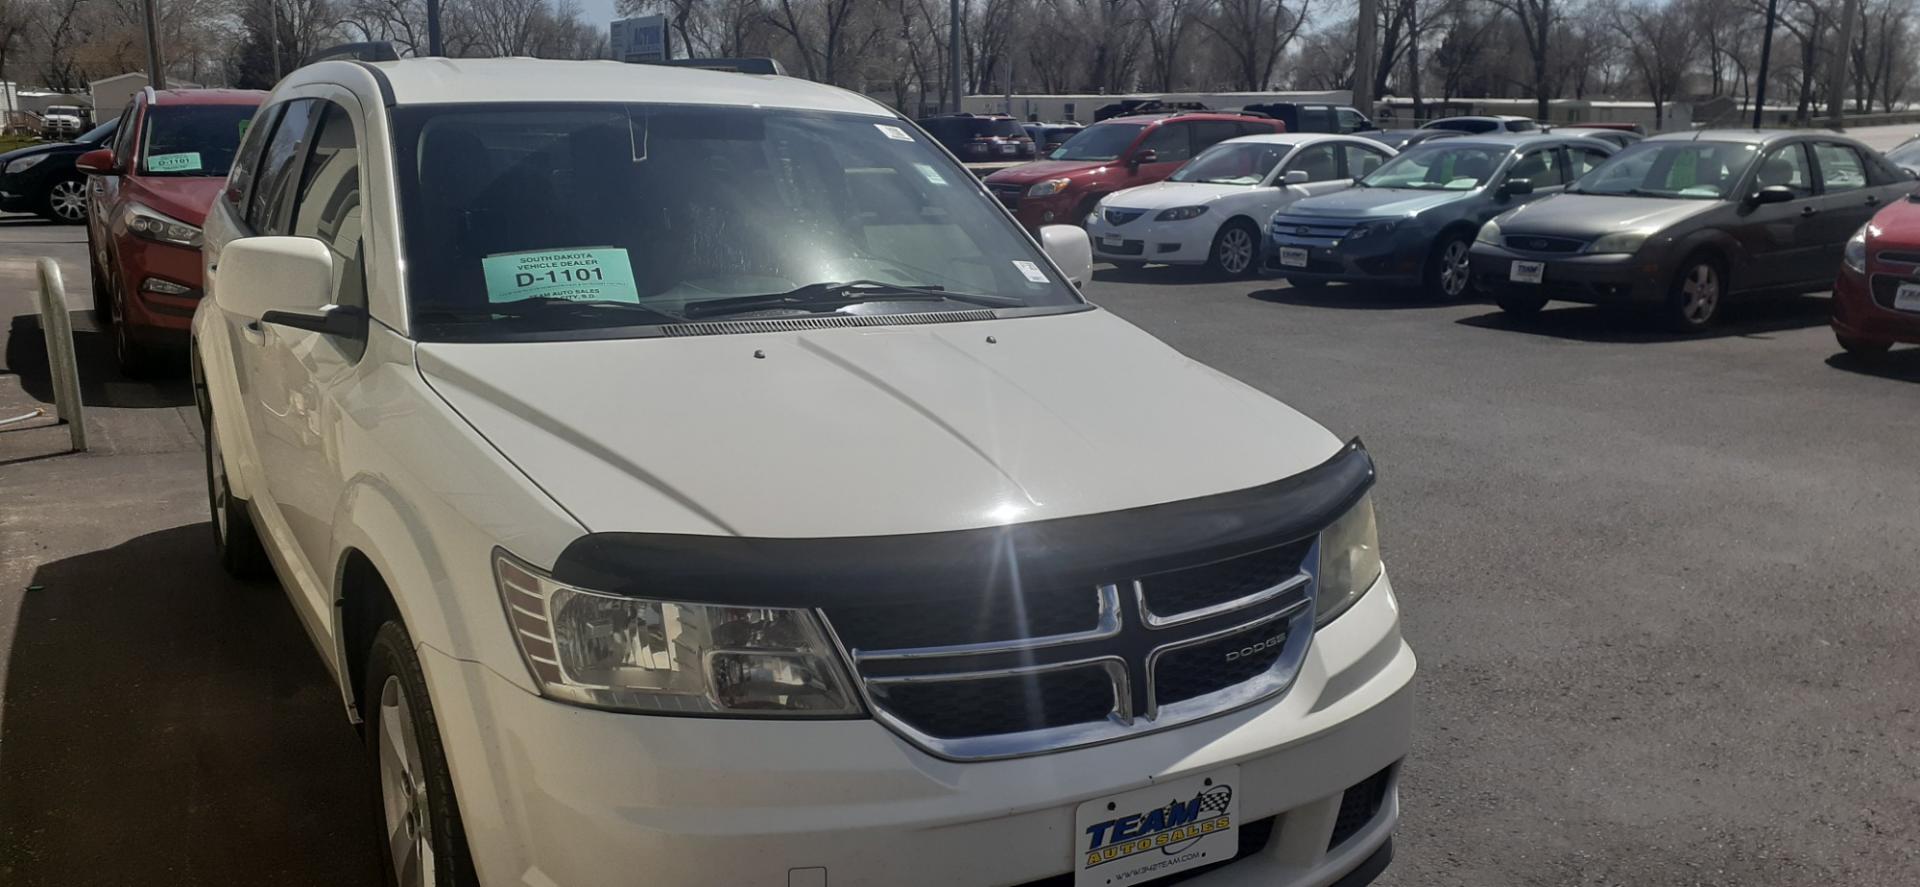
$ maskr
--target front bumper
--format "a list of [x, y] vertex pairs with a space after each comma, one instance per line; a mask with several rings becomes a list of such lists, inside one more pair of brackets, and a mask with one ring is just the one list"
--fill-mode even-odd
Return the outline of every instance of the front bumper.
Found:
[[[154, 242], [120, 232], [118, 236], [120, 250], [118, 283], [122, 290], [123, 321], [127, 324], [129, 334], [139, 340], [159, 344], [185, 344], [194, 311], [203, 295], [200, 250]], [[158, 279], [186, 288], [184, 293], [157, 292], [147, 286], [148, 281]]]
[[[1168, 264], [1204, 264], [1209, 260], [1214, 235], [1219, 229], [1219, 220], [1203, 216], [1185, 221], [1159, 222], [1152, 219], [1157, 210], [1152, 210], [1121, 225], [1110, 224], [1103, 215], [1086, 224], [1096, 260], [1149, 262]], [[1119, 244], [1111, 243], [1107, 238], [1118, 238]]]
[[[1591, 304], [1628, 305], [1657, 305], [1665, 297], [1671, 274], [1659, 263], [1637, 254], [1579, 254], [1522, 252], [1498, 245], [1476, 242], [1470, 253], [1474, 283], [1482, 292], [1544, 295], [1550, 299]], [[1515, 283], [1511, 278], [1512, 263], [1516, 261], [1542, 262], [1544, 266], [1542, 283]]]
[[[1294, 687], [1281, 697], [1193, 725], [1090, 748], [1009, 760], [958, 763], [930, 757], [872, 720], [780, 722], [625, 715], [559, 704], [528, 693], [485, 667], [423, 646], [422, 656], [477, 870], [483, 883], [576, 886], [632, 883], [788, 887], [798, 884], [1022, 885], [1070, 872], [1076, 858], [1075, 809], [1080, 802], [1231, 764], [1240, 765], [1242, 829], [1267, 820], [1272, 836], [1231, 863], [1183, 884], [1325, 887], [1376, 861], [1397, 820], [1397, 765], [1409, 748], [1415, 658], [1400, 636], [1397, 604], [1385, 577], [1350, 610], [1318, 633]], [[1378, 775], [1378, 812], [1362, 824], [1339, 824], [1343, 795]]]
[[1843, 267], [1837, 276], [1832, 293], [1830, 324], [1836, 334], [1870, 342], [1920, 344], [1920, 313], [1899, 310], [1892, 307], [1892, 294], [1900, 282], [1920, 280], [1920, 276], [1911, 277], [1905, 274], [1876, 270], [1872, 277], [1883, 280], [1878, 287], [1886, 292], [1881, 299], [1876, 299], [1875, 286], [1867, 275]]
[[1071, 189], [1045, 197], [1028, 197], [1024, 191], [1029, 185], [1022, 185], [1017, 194], [1002, 188], [994, 188], [990, 182], [989, 187], [1022, 225], [1034, 231], [1045, 225], [1056, 224], [1083, 225], [1084, 219], [1074, 214], [1082, 195]]
[[[1264, 245], [1264, 258], [1259, 266], [1262, 276], [1332, 281], [1383, 283], [1393, 285], [1416, 285], [1422, 281], [1429, 244], [1427, 237], [1416, 231], [1406, 230], [1356, 239], [1333, 239], [1274, 234], [1270, 229]], [[1309, 263], [1304, 267], [1282, 265], [1282, 248], [1306, 249]]]

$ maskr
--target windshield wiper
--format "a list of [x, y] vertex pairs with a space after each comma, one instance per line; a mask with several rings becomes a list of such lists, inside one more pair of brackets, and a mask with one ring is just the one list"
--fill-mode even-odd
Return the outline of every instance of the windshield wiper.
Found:
[[684, 312], [689, 319], [773, 309], [788, 309], [810, 311], [828, 311], [854, 304], [891, 301], [954, 301], [998, 308], [1024, 306], [1024, 301], [1002, 297], [949, 291], [939, 286], [917, 286], [862, 279], [850, 281], [813, 283], [785, 292], [695, 302], [686, 306]]
[[554, 297], [531, 297], [491, 304], [482, 309], [470, 311], [430, 310], [422, 312], [423, 319], [452, 322], [484, 321], [500, 317], [529, 319], [613, 313], [619, 314], [636, 313], [650, 316], [654, 322], [677, 323], [681, 318], [639, 303], [610, 300], [576, 300]]

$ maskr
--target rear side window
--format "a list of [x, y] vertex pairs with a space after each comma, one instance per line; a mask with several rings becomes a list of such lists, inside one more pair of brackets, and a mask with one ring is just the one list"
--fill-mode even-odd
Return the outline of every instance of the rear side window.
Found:
[[1535, 123], [1529, 120], [1508, 120], [1505, 127], [1507, 131], [1516, 132], [1525, 132], [1536, 131], [1538, 127]]
[[1328, 106], [1302, 106], [1297, 113], [1301, 130], [1308, 132], [1331, 132], [1336, 128], [1333, 112]]
[[1025, 130], [1018, 121], [1007, 119], [994, 119], [986, 122], [988, 125], [984, 134], [998, 137], [1018, 139], [1026, 135]]
[[1225, 140], [1237, 137], [1242, 134], [1241, 125], [1234, 121], [1199, 121], [1192, 124], [1196, 151], [1200, 151]]
[[1866, 170], [1858, 153], [1850, 147], [1834, 143], [1820, 142], [1813, 145], [1814, 154], [1819, 166], [1824, 190], [1829, 193], [1843, 192], [1863, 188], [1867, 185]]
[[313, 127], [316, 99], [297, 99], [287, 103], [265, 148], [248, 197], [247, 223], [257, 234], [277, 235], [286, 233], [287, 209], [298, 182], [293, 181], [306, 138]]

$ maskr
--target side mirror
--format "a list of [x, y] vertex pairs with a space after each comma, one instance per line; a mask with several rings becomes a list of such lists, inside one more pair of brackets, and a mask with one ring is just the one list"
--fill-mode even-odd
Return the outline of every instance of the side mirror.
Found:
[[120, 173], [115, 164], [111, 149], [105, 148], [99, 148], [81, 154], [75, 160], [76, 169], [86, 175], [115, 175]]
[[313, 237], [259, 236], [234, 240], [222, 249], [214, 271], [213, 292], [216, 305], [226, 312], [264, 322], [332, 335], [356, 338], [365, 334], [366, 313], [360, 308], [329, 305], [333, 292], [333, 256], [326, 245]]
[[1077, 288], [1083, 286], [1090, 279], [1093, 256], [1090, 238], [1084, 229], [1073, 225], [1047, 225], [1040, 228], [1040, 241], [1043, 249], [1051, 260], [1067, 275], [1069, 282]]
[[1129, 167], [1136, 170], [1140, 165], [1158, 162], [1157, 152], [1153, 149], [1144, 149], [1135, 153], [1129, 163]]
[[1284, 185], [1302, 185], [1307, 184], [1310, 180], [1310, 174], [1304, 170], [1291, 170], [1284, 173], [1282, 179]]
[[1789, 187], [1784, 185], [1769, 185], [1761, 188], [1750, 197], [1748, 202], [1755, 206], [1788, 202], [1796, 199], [1798, 195]]
[[1501, 187], [1499, 191], [1501, 196], [1522, 196], [1534, 193], [1534, 187], [1530, 179], [1509, 179]]

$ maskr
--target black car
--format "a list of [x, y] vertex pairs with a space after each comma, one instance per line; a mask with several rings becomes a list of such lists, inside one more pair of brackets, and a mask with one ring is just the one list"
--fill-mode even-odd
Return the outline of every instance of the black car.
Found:
[[76, 224], [84, 222], [87, 216], [85, 177], [75, 167], [75, 159], [83, 153], [107, 146], [119, 125], [116, 118], [93, 128], [72, 141], [33, 145], [0, 154], [0, 210], [38, 214], [57, 223]]
[[1277, 102], [1248, 105], [1241, 110], [1271, 117], [1283, 121], [1288, 133], [1358, 133], [1377, 129], [1372, 120], [1354, 108], [1322, 103]]
[[1390, 129], [1356, 133], [1360, 136], [1380, 142], [1397, 151], [1401, 151], [1418, 144], [1437, 138], [1459, 137], [1466, 134], [1455, 130], [1433, 129]]
[[924, 118], [915, 121], [961, 161], [970, 163], [1001, 161], [1032, 160], [1035, 156], [1035, 144], [1020, 122], [1005, 116], [982, 116], [962, 113]]
[[1060, 146], [1084, 129], [1079, 123], [1065, 123], [1057, 124], [1028, 122], [1022, 126], [1033, 141], [1037, 154], [1045, 154]]

